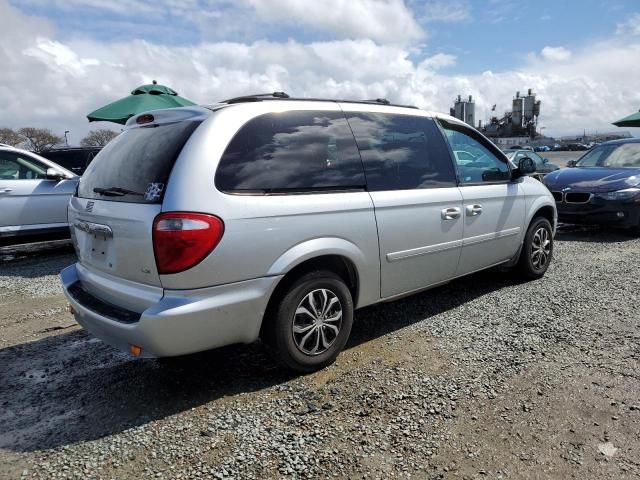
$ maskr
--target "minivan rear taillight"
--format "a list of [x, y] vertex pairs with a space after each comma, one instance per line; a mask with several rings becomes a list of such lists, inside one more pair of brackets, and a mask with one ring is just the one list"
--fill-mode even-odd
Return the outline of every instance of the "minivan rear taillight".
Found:
[[221, 240], [224, 230], [224, 224], [221, 219], [213, 215], [185, 212], [169, 212], [160, 214], [155, 218], [153, 226], [153, 244], [158, 274], [168, 274], [182, 272], [195, 266], [211, 253]]

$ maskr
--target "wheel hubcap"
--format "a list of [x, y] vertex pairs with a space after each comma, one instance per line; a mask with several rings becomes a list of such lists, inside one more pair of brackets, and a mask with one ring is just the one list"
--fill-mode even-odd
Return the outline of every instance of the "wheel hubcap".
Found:
[[551, 239], [549, 231], [545, 228], [541, 226], [535, 233], [533, 237], [532, 244], [531, 260], [534, 267], [539, 270], [543, 269], [549, 261], [551, 253]]
[[294, 341], [299, 350], [308, 355], [318, 355], [328, 350], [338, 337], [342, 324], [342, 307], [339, 299], [333, 292], [327, 289], [316, 289], [307, 294], [299, 304], [295, 312], [292, 327]]

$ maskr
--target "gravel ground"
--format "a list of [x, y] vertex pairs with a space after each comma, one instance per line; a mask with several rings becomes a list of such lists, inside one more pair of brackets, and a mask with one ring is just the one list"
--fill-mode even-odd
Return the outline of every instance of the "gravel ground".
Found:
[[0, 478], [259, 478], [463, 478], [554, 478], [619, 479], [640, 477], [640, 320], [638, 310], [640, 240], [621, 232], [564, 228], [557, 236], [555, 260], [544, 280], [518, 284], [507, 274], [491, 270], [406, 299], [358, 311], [349, 345], [334, 366], [302, 378], [280, 370], [265, 355], [261, 345], [235, 346], [167, 362], [133, 359], [86, 335], [66, 312], [55, 274], [74, 257], [64, 251], [3, 262], [0, 276]]

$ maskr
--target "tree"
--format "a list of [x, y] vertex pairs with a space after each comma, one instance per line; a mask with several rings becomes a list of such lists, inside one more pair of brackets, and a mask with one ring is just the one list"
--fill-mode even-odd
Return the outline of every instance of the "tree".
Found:
[[110, 141], [118, 135], [118, 133], [112, 130], [106, 129], [98, 129], [90, 132], [81, 140], [80, 145], [84, 147], [103, 147]]
[[23, 137], [27, 149], [37, 153], [42, 152], [60, 143], [64, 140], [63, 137], [54, 134], [48, 129], [42, 129], [30, 127], [26, 127], [18, 130], [18, 134]]
[[17, 132], [10, 128], [0, 128], [0, 143], [6, 144], [12, 146], [17, 146], [23, 143], [24, 139]]

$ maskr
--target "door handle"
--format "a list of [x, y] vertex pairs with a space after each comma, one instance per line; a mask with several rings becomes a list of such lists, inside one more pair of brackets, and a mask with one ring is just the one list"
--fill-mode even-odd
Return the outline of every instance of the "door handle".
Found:
[[475, 205], [469, 205], [465, 208], [467, 217], [468, 216], [477, 216], [481, 214], [482, 212], [482, 205], [478, 204], [473, 204]]
[[5, 188], [0, 190], [0, 194], [7, 194], [11, 192], [12, 190], [13, 189]]
[[454, 220], [459, 218], [460, 216], [460, 208], [454, 207], [449, 207], [451, 208], [446, 208], [441, 211], [441, 218], [444, 220]]
[[113, 233], [112, 229], [108, 226], [84, 221], [78, 221], [73, 226], [78, 229], [92, 235], [96, 235], [98, 234], [102, 235], [106, 238], [113, 238]]

